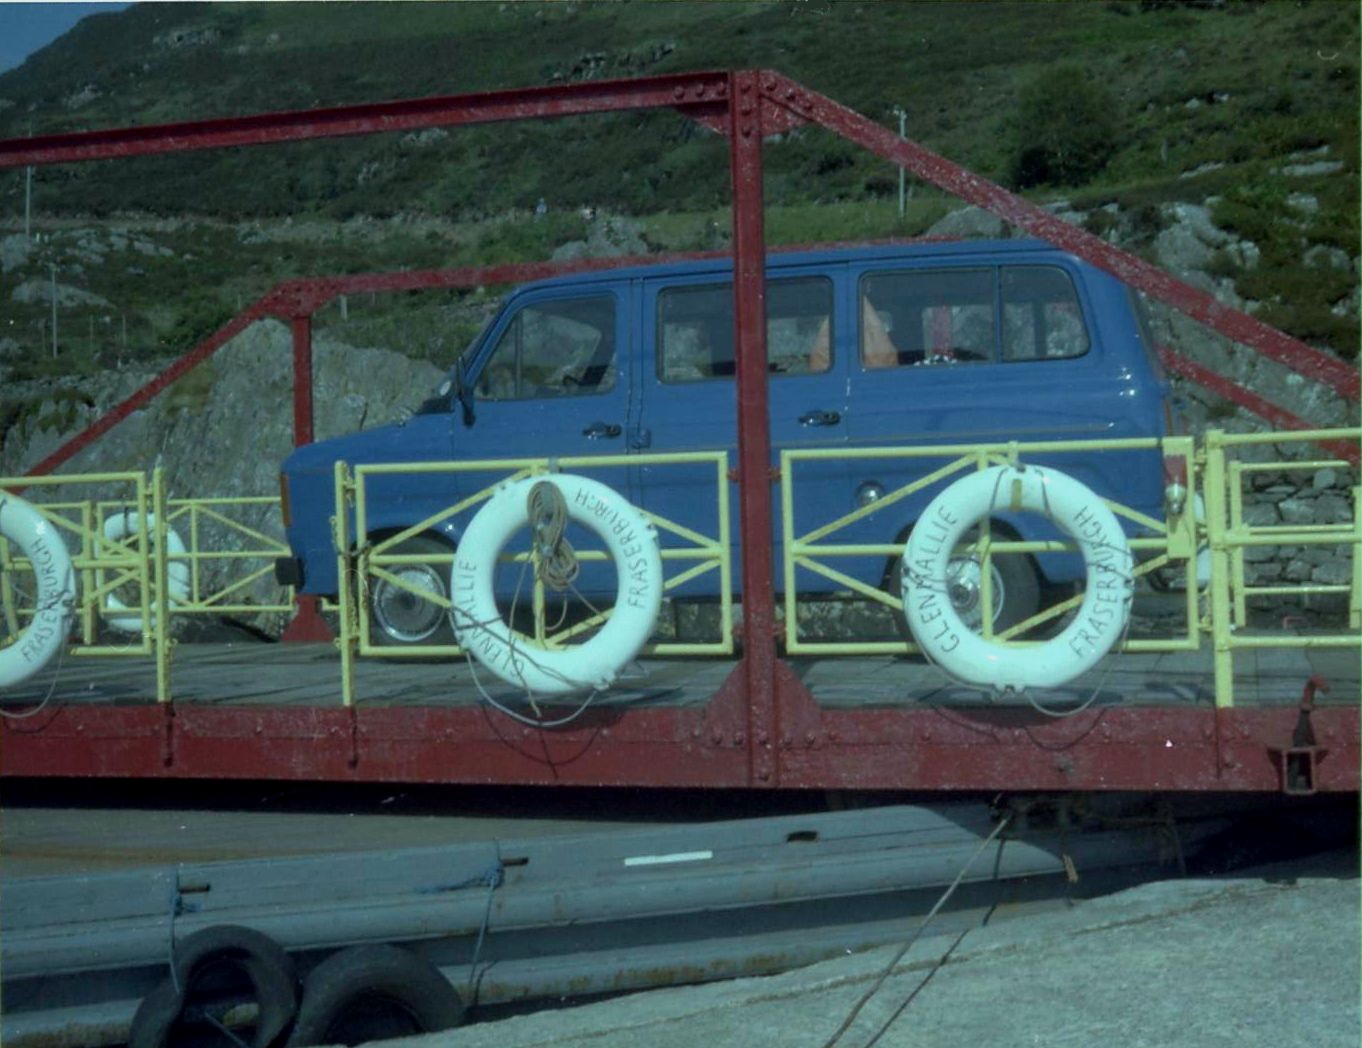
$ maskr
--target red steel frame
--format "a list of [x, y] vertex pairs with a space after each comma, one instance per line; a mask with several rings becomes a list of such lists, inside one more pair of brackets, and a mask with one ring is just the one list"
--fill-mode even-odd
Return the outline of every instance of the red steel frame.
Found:
[[[1299, 709], [1101, 709], [1059, 723], [1021, 709], [823, 710], [778, 653], [771, 535], [772, 507], [766, 389], [762, 136], [815, 122], [1020, 228], [1084, 258], [1227, 336], [1356, 402], [1360, 383], [1353, 368], [1236, 310], [827, 98], [771, 71], [709, 72], [507, 91], [0, 141], [0, 168], [434, 127], [648, 108], [673, 108], [727, 136], [730, 152], [739, 436], [738, 462], [744, 585], [743, 654], [713, 700], [703, 709], [592, 711], [565, 730], [545, 731], [513, 725], [480, 708], [373, 709], [201, 706], [181, 703], [104, 708], [58, 703], [43, 715], [0, 723], [0, 775], [149, 777], [669, 786], [982, 790], [1281, 790], [1280, 751], [1290, 746]], [[296, 280], [280, 285], [30, 472], [49, 473], [264, 315], [288, 319], [294, 339], [296, 442], [312, 439], [311, 314], [334, 296], [347, 292], [507, 283], [638, 262], [618, 259]], [[1317, 707], [1312, 716], [1318, 746], [1314, 788], [1355, 792], [1359, 785], [1358, 710]], [[1168, 366], [1287, 428], [1310, 428], [1307, 422], [1166, 349]], [[1328, 449], [1356, 464], [1359, 449], [1346, 443]]]

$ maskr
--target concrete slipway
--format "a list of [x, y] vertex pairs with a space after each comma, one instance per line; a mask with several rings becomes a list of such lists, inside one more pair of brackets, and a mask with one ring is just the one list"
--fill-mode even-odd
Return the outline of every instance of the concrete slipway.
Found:
[[[1356, 1048], [1362, 1040], [1359, 1012], [1359, 890], [1355, 858], [1337, 854], [1297, 880], [1301, 866], [1265, 871], [1266, 879], [1161, 881], [1078, 904], [1068, 909], [986, 925], [968, 932], [945, 963], [922, 985], [958, 933], [919, 939], [837, 1044], [848, 1048], [929, 1046], [939, 1048]], [[388, 1042], [388, 1048], [527, 1048], [544, 1045], [589, 1048], [804, 1048], [823, 1046], [898, 949], [890, 947], [774, 976], [646, 993], [578, 1007], [468, 1026], [448, 1033]], [[905, 920], [905, 939], [915, 923]], [[921, 991], [894, 1017], [917, 988]]]

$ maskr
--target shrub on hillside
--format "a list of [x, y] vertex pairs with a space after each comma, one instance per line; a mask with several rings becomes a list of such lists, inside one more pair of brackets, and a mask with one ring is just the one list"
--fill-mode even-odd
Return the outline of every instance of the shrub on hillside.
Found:
[[1077, 64], [1067, 63], [1051, 67], [1025, 84], [1019, 92], [1015, 122], [1016, 143], [1009, 175], [1018, 189], [1041, 184], [1077, 185], [1087, 181], [1104, 168], [1119, 144], [1115, 97]]

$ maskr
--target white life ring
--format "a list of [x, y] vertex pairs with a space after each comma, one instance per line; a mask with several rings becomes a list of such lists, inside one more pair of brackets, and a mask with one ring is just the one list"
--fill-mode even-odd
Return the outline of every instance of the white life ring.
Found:
[[8, 647], [0, 648], [0, 688], [17, 684], [41, 670], [56, 654], [66, 639], [76, 600], [76, 583], [72, 563], [64, 542], [54, 526], [32, 505], [16, 497], [0, 494], [0, 535], [16, 545], [32, 566], [37, 584], [34, 616]]
[[[535, 694], [558, 694], [608, 687], [650, 638], [661, 604], [663, 581], [659, 542], [653, 525], [635, 508], [607, 485], [578, 475], [554, 474], [504, 483], [472, 519], [460, 541], [451, 574], [451, 619], [459, 644], [502, 679]], [[615, 562], [619, 581], [614, 609], [598, 633], [583, 644], [559, 650], [545, 650], [509, 627], [495, 603], [494, 569], [500, 554], [513, 534], [528, 523], [527, 497], [532, 486], [547, 479], [562, 492], [569, 518], [598, 534]]]
[[[1133, 591], [1133, 559], [1127, 539], [1113, 514], [1097, 495], [1075, 479], [1054, 470], [1028, 466], [997, 466], [963, 477], [938, 494], [918, 520], [903, 552], [902, 603], [910, 627], [924, 653], [959, 681], [998, 690], [1055, 687], [1088, 671], [1108, 652], [1127, 627]], [[1087, 569], [1086, 591], [1075, 618], [1056, 638], [1036, 646], [1015, 646], [987, 640], [969, 629], [955, 610], [946, 590], [947, 568], [953, 550], [965, 532], [978, 521], [1003, 507], [1044, 514], [1079, 543]]]
[[[114, 629], [129, 633], [140, 634], [143, 630], [143, 621], [141, 613], [133, 608], [133, 614], [116, 614], [129, 611], [130, 607], [110, 591], [104, 599], [105, 620]], [[142, 532], [144, 528], [141, 515], [130, 510], [108, 516], [103, 525], [103, 536], [108, 541], [121, 542], [131, 536]], [[190, 597], [190, 568], [186, 560], [170, 558], [167, 562], [167, 591], [172, 605], [188, 601]], [[166, 547], [168, 556], [183, 556], [187, 551], [186, 546], [173, 527], [166, 527]], [[154, 628], [157, 624], [158, 602], [153, 601], [150, 606], [149, 624]], [[146, 526], [155, 529], [155, 516], [149, 513], [146, 517]]]

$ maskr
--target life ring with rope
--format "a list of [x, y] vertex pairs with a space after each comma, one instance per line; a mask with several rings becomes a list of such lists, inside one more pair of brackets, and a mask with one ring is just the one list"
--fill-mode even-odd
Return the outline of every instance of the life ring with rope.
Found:
[[[105, 519], [102, 530], [105, 540], [121, 543], [130, 536], [142, 533], [147, 528], [156, 529], [155, 514], [147, 514], [144, 525], [142, 515], [126, 509]], [[141, 634], [143, 629], [142, 615], [111, 592], [104, 598], [105, 621], [113, 628], [123, 632]], [[168, 559], [167, 564], [167, 592], [172, 605], [188, 601], [190, 597], [190, 567], [183, 559]], [[173, 527], [166, 526], [166, 550], [169, 557], [178, 558], [187, 553], [187, 547]], [[153, 628], [157, 625], [159, 611], [158, 602], [153, 601], [150, 606], [149, 622]]]
[[[643, 514], [608, 485], [573, 473], [530, 477], [504, 483], [477, 512], [461, 538], [451, 573], [451, 619], [459, 644], [496, 675], [534, 695], [555, 695], [610, 686], [651, 636], [661, 605], [663, 582], [660, 548], [656, 530]], [[618, 584], [615, 604], [602, 629], [582, 644], [559, 649], [545, 649], [509, 627], [495, 601], [494, 569], [512, 534], [532, 523], [531, 495], [541, 483], [556, 487], [565, 517], [597, 534], [616, 565]]]
[[0, 494], [0, 535], [15, 545], [32, 566], [37, 586], [32, 617], [7, 646], [0, 648], [0, 687], [13, 686], [39, 672], [59, 651], [67, 636], [76, 601], [76, 581], [71, 559], [64, 542], [52, 523], [33, 505], [15, 496]]
[[[1128, 626], [1133, 590], [1133, 556], [1122, 528], [1101, 498], [1079, 481], [1055, 469], [1018, 465], [990, 467], [957, 480], [933, 499], [914, 528], [903, 551], [902, 606], [912, 633], [927, 656], [960, 682], [1001, 691], [1056, 687], [1091, 669], [1114, 645]], [[955, 547], [969, 527], [1000, 509], [1043, 514], [1077, 542], [1086, 565], [1086, 585], [1082, 603], [1072, 621], [1054, 638], [1040, 645], [1019, 646], [988, 640], [966, 627], [947, 593], [948, 565]]]

